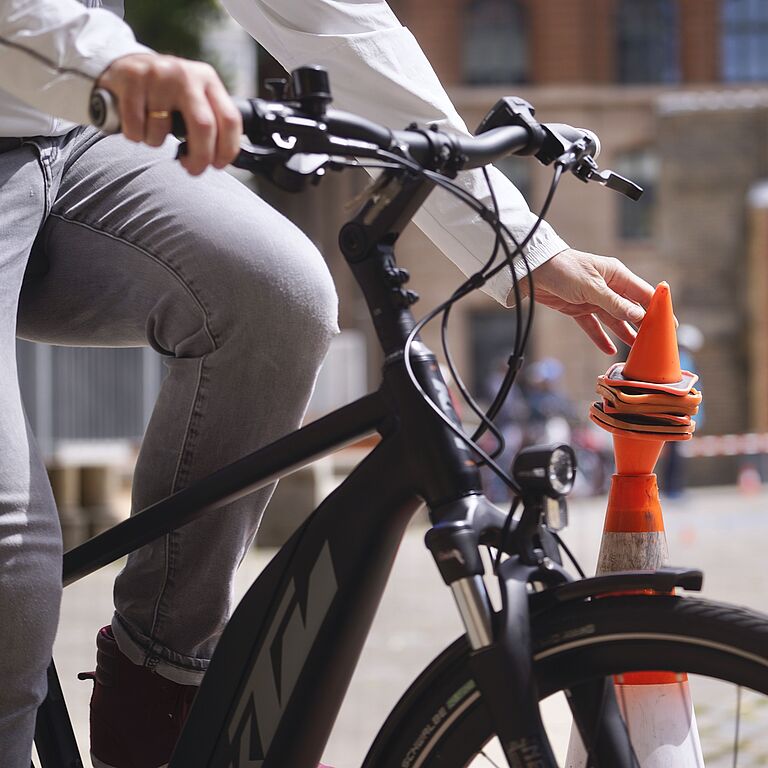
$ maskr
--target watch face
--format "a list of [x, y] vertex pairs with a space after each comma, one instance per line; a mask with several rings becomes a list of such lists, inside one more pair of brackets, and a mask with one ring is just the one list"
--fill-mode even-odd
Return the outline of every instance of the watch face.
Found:
[[556, 448], [551, 455], [548, 470], [548, 476], [551, 487], [557, 494], [565, 494], [569, 492], [573, 484], [575, 473], [575, 467], [572, 457], [570, 453], [561, 448]]

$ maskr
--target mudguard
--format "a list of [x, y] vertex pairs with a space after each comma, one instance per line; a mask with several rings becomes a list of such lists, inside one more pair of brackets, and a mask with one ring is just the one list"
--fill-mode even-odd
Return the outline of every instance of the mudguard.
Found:
[[644, 591], [670, 594], [677, 586], [688, 591], [699, 591], [703, 583], [703, 574], [701, 570], [667, 566], [654, 570], [619, 571], [569, 582], [548, 589], [532, 596], [530, 608], [532, 614], [548, 608], [554, 605], [575, 600], [579, 601], [600, 596], [622, 593]]

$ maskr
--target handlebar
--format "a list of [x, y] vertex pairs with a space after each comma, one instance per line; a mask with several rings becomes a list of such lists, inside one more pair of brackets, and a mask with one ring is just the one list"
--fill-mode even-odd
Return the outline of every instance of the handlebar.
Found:
[[[406, 152], [408, 156], [421, 165], [430, 165], [452, 156], [457, 170], [481, 167], [510, 154], [530, 154], [535, 138], [527, 128], [520, 126], [500, 126], [476, 136], [461, 136], [434, 130], [393, 130], [351, 113], [330, 108], [317, 119], [288, 104], [261, 99], [233, 100], [243, 120], [243, 133], [255, 144], [273, 143], [274, 135], [292, 136], [300, 141], [301, 148], [295, 147], [294, 151], [365, 156], [373, 149]], [[92, 123], [106, 132], [118, 132], [121, 127], [115, 99], [106, 91], [97, 88], [92, 95], [91, 106]], [[600, 144], [591, 132], [561, 124], [552, 125], [570, 143], [587, 138], [594, 149]], [[186, 128], [182, 114], [174, 110], [172, 114], [172, 131], [179, 139], [186, 136]]]
[[[637, 200], [642, 191], [638, 186], [610, 171], [599, 171], [594, 160], [600, 152], [600, 140], [590, 131], [559, 123], [543, 124], [534, 120], [534, 110], [526, 101], [513, 98], [502, 99], [483, 120], [476, 136], [466, 136], [439, 130], [436, 126], [422, 129], [412, 126], [405, 130], [393, 130], [354, 114], [326, 107], [331, 99], [327, 73], [319, 67], [302, 67], [292, 74], [293, 97], [288, 100], [248, 99], [234, 102], [242, 117], [244, 134], [254, 146], [253, 150], [242, 150], [249, 160], [242, 166], [255, 170], [267, 161], [287, 163], [292, 155], [303, 154], [329, 158], [348, 157], [382, 159], [382, 150], [418, 164], [422, 168], [453, 176], [457, 171], [482, 167], [511, 154], [533, 155], [544, 164], [556, 163], [585, 182], [594, 180]], [[106, 132], [117, 132], [120, 128], [119, 112], [114, 98], [104, 89], [95, 89], [91, 98], [90, 111], [92, 123]], [[182, 138], [186, 133], [183, 117], [179, 112], [172, 112], [172, 132]], [[309, 171], [298, 171], [299, 175], [316, 172], [322, 163], [310, 164]]]

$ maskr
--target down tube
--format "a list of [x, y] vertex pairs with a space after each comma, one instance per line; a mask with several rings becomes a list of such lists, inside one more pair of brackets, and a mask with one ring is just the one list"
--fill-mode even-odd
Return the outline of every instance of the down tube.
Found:
[[401, 460], [403, 450], [397, 433], [386, 438], [324, 503], [317, 509], [275, 557], [244, 598], [221, 638], [170, 767], [244, 768], [316, 768], [347, 689], [383, 591], [407, 523], [420, 504]]

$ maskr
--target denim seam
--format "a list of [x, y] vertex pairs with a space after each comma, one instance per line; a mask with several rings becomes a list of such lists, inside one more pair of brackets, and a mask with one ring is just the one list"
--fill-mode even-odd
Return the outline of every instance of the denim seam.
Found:
[[[203, 390], [204, 372], [206, 355], [200, 358], [198, 378], [192, 403], [184, 432], [184, 440], [179, 452], [179, 456], [171, 487], [171, 493], [176, 492], [183, 476], [183, 470], [187, 469], [191, 463], [188, 459], [193, 454], [196, 443], [197, 430], [194, 426], [196, 420], [200, 418], [202, 411], [200, 405], [203, 400]], [[175, 532], [171, 531], [164, 537], [165, 557], [165, 570], [163, 582], [155, 603], [152, 622], [150, 629], [150, 637], [154, 640], [163, 627], [163, 604], [171, 577], [175, 569], [176, 552], [177, 546]]]
[[175, 554], [178, 548], [178, 536], [176, 531], [172, 531], [165, 535], [166, 566], [163, 583], [157, 598], [153, 615], [153, 620], [150, 629], [150, 636], [152, 643], [151, 656], [159, 656], [159, 649], [166, 647], [157, 641], [157, 636], [164, 630], [166, 614], [164, 610], [164, 604], [171, 579], [176, 569], [175, 563], [177, 559]]
[[177, 268], [163, 261], [147, 249], [120, 236], [87, 223], [51, 211], [49, 215], [61, 221], [85, 228], [95, 233], [103, 235], [119, 242], [133, 249], [146, 256], [174, 277], [177, 282], [181, 285], [201, 311], [204, 319], [204, 329], [215, 351], [222, 346], [211, 326], [211, 313], [200, 296], [193, 288], [192, 281], [182, 275]]
[[203, 414], [203, 405], [207, 397], [206, 386], [207, 379], [206, 370], [207, 354], [201, 358], [200, 369], [196, 391], [185, 432], [185, 439], [174, 476], [172, 487], [172, 493], [189, 484], [189, 473], [192, 462], [191, 458], [197, 446], [200, 432], [197, 425]]
[[195, 392], [192, 402], [184, 431], [184, 440], [179, 455], [171, 486], [171, 493], [175, 493], [179, 487], [186, 456], [190, 454], [194, 445], [191, 439], [192, 434], [197, 434], [193, 426], [202, 409], [198, 407], [202, 399], [203, 385], [206, 356], [201, 356], [199, 363], [199, 367], [197, 381], [195, 388]]
[[72, 166], [78, 161], [80, 157], [94, 145], [104, 139], [110, 134], [103, 133], [91, 126], [82, 126], [77, 132], [73, 139], [71, 147], [67, 153], [63, 168], [63, 175], [66, 175]]
[[38, 164], [42, 175], [44, 195], [43, 208], [39, 229], [41, 231], [47, 219], [51, 213], [52, 203], [51, 204], [52, 171], [51, 166], [43, 149], [35, 141], [24, 141], [22, 146], [30, 146], [34, 149]]
[[170, 543], [171, 533], [168, 533], [163, 539], [165, 558], [165, 565], [162, 584], [156, 598], [153, 613], [152, 621], [149, 632], [150, 643], [149, 647], [145, 649], [145, 666], [149, 666], [155, 653], [155, 643], [154, 639], [158, 618], [161, 603], [167, 587], [170, 573]]

